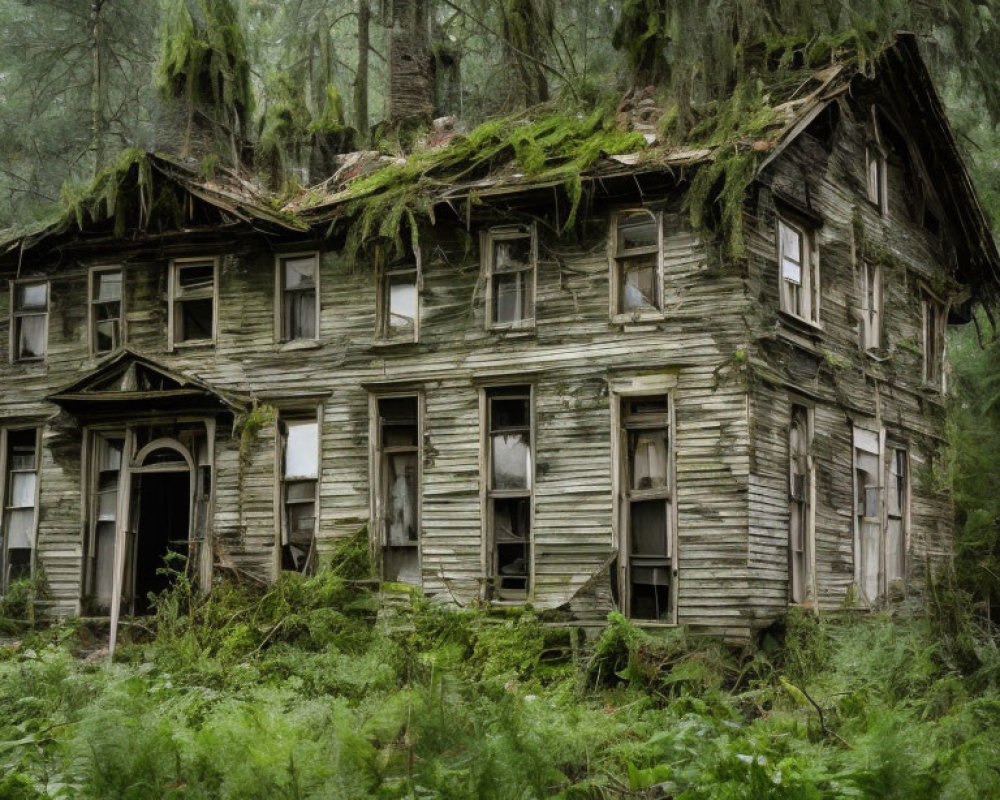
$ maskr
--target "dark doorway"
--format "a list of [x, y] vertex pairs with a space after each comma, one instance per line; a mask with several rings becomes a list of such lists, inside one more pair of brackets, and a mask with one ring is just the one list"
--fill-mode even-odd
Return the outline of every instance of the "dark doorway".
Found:
[[133, 587], [134, 609], [136, 614], [147, 614], [151, 609], [149, 594], [158, 594], [171, 585], [171, 575], [161, 573], [165, 567], [175, 570], [183, 570], [185, 565], [178, 559], [166, 560], [169, 553], [186, 554], [188, 546], [190, 511], [190, 474], [185, 472], [146, 473], [135, 477], [139, 516], [137, 529]]

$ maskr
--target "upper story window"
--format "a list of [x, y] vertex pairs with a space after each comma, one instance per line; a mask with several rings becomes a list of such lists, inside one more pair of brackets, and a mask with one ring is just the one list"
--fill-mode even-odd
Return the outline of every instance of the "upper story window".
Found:
[[278, 316], [277, 328], [282, 341], [313, 340], [318, 339], [319, 299], [319, 260], [316, 254], [284, 256], [278, 257], [277, 276], [279, 301], [276, 305]]
[[512, 226], [491, 229], [486, 233], [483, 251], [485, 260], [484, 269], [487, 279], [487, 327], [498, 329], [532, 327], [535, 320], [535, 295], [537, 250], [535, 230], [533, 226]]
[[378, 338], [385, 342], [412, 342], [417, 341], [419, 329], [419, 302], [420, 262], [418, 254], [413, 260], [398, 260], [381, 268], [379, 276], [377, 320], [377, 330]]
[[12, 281], [13, 312], [11, 316], [11, 360], [17, 362], [42, 361], [46, 357], [49, 302], [49, 287], [46, 281]]
[[862, 322], [862, 343], [865, 350], [872, 350], [882, 347], [883, 300], [882, 277], [880, 265], [866, 260], [861, 262], [861, 270], [859, 283], [860, 307]]
[[170, 263], [169, 317], [168, 322], [170, 347], [188, 344], [201, 344], [214, 342], [216, 334], [216, 315], [218, 280], [218, 261], [213, 259], [175, 261]]
[[780, 271], [780, 307], [782, 311], [816, 325], [819, 320], [819, 279], [811, 233], [805, 228], [780, 217], [777, 222], [778, 256]]
[[922, 343], [923, 359], [922, 376], [925, 383], [938, 388], [942, 387], [946, 319], [947, 313], [945, 304], [926, 293], [922, 301]]
[[662, 239], [660, 216], [645, 209], [619, 212], [613, 219], [611, 293], [611, 312], [613, 318], [635, 318], [651, 315], [659, 316], [662, 311]]
[[122, 316], [122, 270], [118, 268], [101, 268], [91, 271], [89, 290], [90, 324], [90, 344], [91, 352], [94, 356], [113, 352], [123, 344]]

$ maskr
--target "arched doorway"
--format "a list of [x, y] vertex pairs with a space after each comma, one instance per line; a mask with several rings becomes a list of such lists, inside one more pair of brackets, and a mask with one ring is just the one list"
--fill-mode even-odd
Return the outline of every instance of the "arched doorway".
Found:
[[171, 576], [164, 570], [183, 568], [183, 562], [170, 559], [173, 553], [188, 555], [194, 488], [194, 462], [190, 453], [181, 443], [173, 439], [162, 438], [150, 442], [137, 453], [131, 464], [131, 500], [128, 552], [126, 559], [126, 597], [133, 613], [142, 614], [150, 611], [149, 595], [159, 593], [170, 586]]

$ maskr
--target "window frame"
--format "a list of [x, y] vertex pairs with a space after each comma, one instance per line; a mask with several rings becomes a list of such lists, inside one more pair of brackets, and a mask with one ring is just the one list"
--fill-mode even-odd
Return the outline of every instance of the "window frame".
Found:
[[[888, 216], [888, 152], [883, 141], [879, 119], [879, 110], [872, 105], [869, 140], [866, 144], [865, 179], [867, 200], [877, 209], [882, 217]], [[873, 180], [873, 167], [875, 171]]]
[[34, 433], [34, 473], [33, 521], [31, 531], [29, 574], [33, 577], [35, 572], [39, 523], [41, 472], [42, 427], [38, 425], [12, 425], [0, 427], [0, 537], [2, 537], [2, 551], [0, 551], [0, 596], [6, 596], [9, 586], [10, 568], [8, 554], [10, 541], [7, 530], [10, 511], [23, 507], [8, 506], [9, 500], [8, 495], [12, 474], [9, 462], [9, 450], [10, 434], [30, 431]]
[[[123, 265], [102, 265], [93, 267], [88, 270], [88, 332], [89, 350], [91, 358], [97, 358], [112, 354], [122, 349], [127, 344], [126, 329], [125, 298], [125, 270]], [[104, 273], [119, 273], [121, 277], [120, 287], [118, 323], [118, 341], [110, 350], [97, 350], [97, 325], [96, 310], [98, 306], [107, 304], [115, 301], [99, 301], [95, 295], [96, 290], [99, 285], [98, 277]]]
[[[609, 314], [611, 322], [619, 324], [635, 323], [650, 320], [661, 320], [665, 317], [664, 302], [664, 224], [662, 211], [639, 206], [617, 209], [612, 213], [609, 223], [608, 248], [609, 270]], [[656, 254], [655, 276], [657, 300], [655, 310], [646, 310], [626, 311], [622, 310], [622, 297], [624, 285], [623, 265], [629, 259], [636, 258]], [[620, 223], [625, 217], [638, 213], [644, 213], [651, 216], [656, 227], [657, 235], [657, 245], [648, 247], [623, 249], [620, 246]]]
[[[317, 343], [320, 339], [321, 317], [321, 260], [319, 251], [305, 251], [275, 254], [275, 287], [274, 320], [275, 342], [279, 344], [306, 344]], [[285, 262], [295, 260], [304, 260], [310, 258], [314, 261], [314, 278], [311, 290], [314, 294], [314, 331], [312, 337], [290, 337], [285, 329], [291, 321], [286, 318], [285, 305], [286, 292], [303, 293], [310, 289], [288, 289], [285, 284]]]
[[[538, 263], [537, 225], [533, 222], [527, 225], [515, 225], [495, 226], [481, 232], [481, 242], [482, 266], [485, 283], [485, 304], [484, 323], [487, 331], [529, 331], [535, 329], [537, 322], [537, 285]], [[495, 304], [497, 293], [495, 283], [499, 275], [530, 273], [530, 315], [513, 322], [497, 322]], [[530, 242], [530, 264], [522, 268], [497, 272], [495, 266], [495, 243], [528, 238]]]
[[[385, 247], [379, 247], [376, 255], [377, 263], [376, 319], [375, 342], [380, 345], [419, 343], [423, 277], [421, 252], [419, 247], [413, 250], [413, 261], [400, 259], [390, 263], [386, 263]], [[390, 324], [391, 314], [391, 291], [390, 284], [393, 277], [412, 273], [415, 297], [415, 315], [411, 332], [407, 334], [393, 334]]]
[[[318, 536], [321, 514], [320, 500], [323, 465], [322, 421], [323, 415], [323, 406], [306, 405], [298, 406], [280, 407], [275, 426], [276, 447], [275, 472], [275, 499], [277, 507], [275, 515], [275, 529], [276, 543], [275, 568], [278, 575], [285, 570], [284, 563], [285, 548], [290, 545], [288, 509], [289, 505], [302, 505], [312, 502], [314, 509], [311, 548], [301, 570], [288, 570], [307, 573], [316, 566], [318, 555]], [[314, 424], [316, 428], [316, 477], [291, 475], [285, 476], [289, 434], [288, 428], [289, 424]], [[313, 484], [312, 499], [288, 499], [288, 488], [290, 484], [300, 485], [309, 482]]]
[[[860, 297], [859, 308], [862, 323], [861, 334], [862, 348], [866, 353], [883, 348], [884, 326], [884, 289], [882, 264], [863, 257], [860, 263], [860, 273], [858, 285]], [[870, 300], [875, 308], [867, 307]]]
[[[790, 214], [780, 212], [775, 215], [775, 249], [777, 261], [779, 308], [782, 313], [814, 328], [820, 328], [821, 285], [816, 241], [815, 228], [804, 220]], [[792, 308], [792, 296], [786, 288], [785, 283], [793, 283], [784, 276], [784, 250], [782, 228], [787, 228], [799, 235], [800, 253], [799, 311]], [[802, 303], [808, 304], [803, 308]]]
[[[612, 539], [617, 558], [618, 605], [623, 614], [638, 624], [653, 627], [673, 627], [679, 623], [679, 539], [676, 456], [677, 445], [676, 404], [677, 379], [675, 375], [650, 375], [614, 378], [609, 381], [609, 398], [611, 415], [612, 511]], [[668, 433], [668, 470], [669, 506], [667, 514], [668, 538], [667, 548], [670, 554], [670, 596], [671, 612], [669, 621], [636, 618], [631, 615], [630, 547], [631, 541], [629, 512], [631, 499], [628, 492], [629, 464], [628, 431], [623, 407], [625, 402], [636, 398], [665, 396], [667, 404], [666, 425]]]
[[921, 324], [922, 382], [925, 387], [941, 392], [945, 390], [945, 360], [947, 319], [949, 311], [947, 303], [936, 296], [925, 287], [922, 287], [921, 306]]
[[[369, 393], [369, 436], [370, 516], [375, 528], [372, 537], [378, 549], [380, 578], [385, 581], [385, 555], [390, 546], [385, 520], [385, 482], [388, 475], [387, 456], [395, 454], [412, 453], [416, 456], [417, 473], [416, 480], [416, 522], [417, 530], [416, 551], [418, 579], [415, 585], [422, 586], [423, 549], [422, 522], [423, 500], [423, 467], [425, 411], [424, 395], [421, 390], [406, 390], [373, 391]], [[379, 406], [382, 400], [414, 399], [416, 415], [414, 422], [416, 429], [416, 445], [387, 447], [383, 445], [382, 419]]]
[[[11, 364], [44, 364], [48, 357], [48, 341], [51, 306], [51, 282], [46, 278], [24, 278], [11, 280], [9, 284], [10, 297], [9, 358]], [[23, 357], [18, 352], [19, 327], [18, 323], [22, 318], [40, 316], [44, 317], [44, 353], [40, 356]], [[19, 310], [18, 305], [18, 290], [23, 286], [45, 285], [46, 291], [45, 311], [27, 310]]]
[[[818, 587], [816, 581], [815, 544], [815, 467], [812, 454], [815, 426], [813, 407], [793, 398], [790, 407], [788, 446], [789, 480], [789, 531], [788, 554], [789, 559], [788, 604], [817, 608]], [[791, 446], [791, 435], [796, 424], [796, 414], [800, 417], [805, 439], [803, 446], [804, 463], [802, 497], [796, 497], [795, 484], [795, 468]], [[801, 600], [797, 596], [793, 570], [795, 555], [791, 525], [796, 503], [800, 506], [802, 533], [802, 547]]]
[[[479, 388], [480, 406], [480, 508], [483, 527], [482, 536], [482, 556], [483, 578], [482, 599], [501, 604], [521, 605], [533, 601], [535, 585], [535, 499], [537, 479], [537, 425], [536, 402], [537, 390], [535, 384], [520, 377], [508, 380], [495, 380]], [[528, 489], [497, 489], [493, 487], [493, 462], [491, 402], [495, 397], [514, 399], [527, 399], [529, 406], [528, 416], [530, 469], [527, 476]], [[527, 553], [524, 595], [505, 595], [497, 573], [497, 541], [495, 527], [494, 504], [496, 500], [515, 500], [528, 499], [528, 534], [525, 546]]]
[[[189, 257], [172, 259], [169, 264], [168, 273], [168, 352], [184, 348], [216, 346], [218, 338], [218, 327], [220, 288], [220, 260], [217, 255], [207, 257]], [[178, 315], [178, 306], [189, 301], [203, 300], [212, 299], [212, 332], [209, 338], [177, 340]], [[182, 269], [209, 264], [213, 266], [213, 284], [210, 291], [204, 288], [195, 290], [189, 294], [185, 293], [179, 294], [179, 277]]]

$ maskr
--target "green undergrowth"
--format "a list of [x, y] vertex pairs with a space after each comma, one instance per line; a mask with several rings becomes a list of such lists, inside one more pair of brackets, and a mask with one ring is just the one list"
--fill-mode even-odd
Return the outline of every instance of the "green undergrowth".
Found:
[[156, 601], [157, 615], [141, 628], [131, 625], [113, 664], [84, 652], [98, 645], [84, 625], [68, 623], [0, 646], [0, 798], [658, 798], [983, 798], [1000, 794], [1000, 659], [994, 640], [982, 630], [973, 635], [977, 656], [963, 668], [956, 667], [949, 638], [917, 607], [865, 618], [825, 620], [794, 612], [764, 635], [755, 649], [737, 648], [684, 631], [643, 631], [615, 613], [596, 641], [533, 610], [456, 609], [414, 596], [410, 608], [381, 615], [367, 549], [361, 535], [343, 546], [316, 576], [286, 575], [268, 590], [224, 581], [205, 599], [180, 580]]

